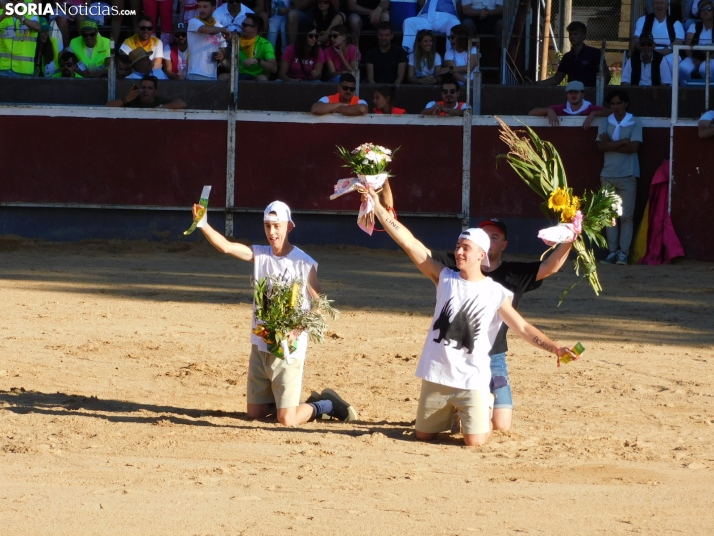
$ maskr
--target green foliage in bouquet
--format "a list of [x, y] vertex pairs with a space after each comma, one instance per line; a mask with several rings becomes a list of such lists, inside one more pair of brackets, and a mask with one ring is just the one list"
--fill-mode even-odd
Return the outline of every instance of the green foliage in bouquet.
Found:
[[[271, 275], [263, 277], [254, 283], [254, 300], [257, 325], [252, 331], [265, 341], [269, 351], [281, 359], [285, 358], [282, 342], [288, 340], [291, 331], [296, 336], [306, 331], [313, 342], [322, 343], [327, 329], [327, 318], [335, 319], [340, 312], [331, 306], [331, 301], [324, 295], [318, 295], [311, 300], [309, 310], [304, 305], [303, 280], [286, 280], [281, 277]], [[297, 348], [297, 341], [290, 347], [290, 354]]]
[[349, 168], [357, 175], [378, 175], [383, 173], [387, 173], [387, 165], [392, 162], [392, 159], [399, 149], [399, 147], [393, 151], [384, 147], [370, 143], [365, 143], [351, 151], [341, 146], [337, 146], [339, 156], [347, 163], [341, 167]]

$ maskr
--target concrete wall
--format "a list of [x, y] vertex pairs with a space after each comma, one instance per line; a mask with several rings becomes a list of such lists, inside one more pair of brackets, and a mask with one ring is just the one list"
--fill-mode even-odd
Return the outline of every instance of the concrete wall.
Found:
[[[33, 103], [85, 105], [103, 105], [107, 99], [107, 82], [103, 80], [79, 80], [45, 79], [21, 80], [4, 79], [0, 85], [0, 103]], [[324, 95], [334, 93], [337, 88], [332, 84], [240, 82], [239, 91], [239, 110], [293, 111], [309, 111], [311, 105]], [[532, 108], [565, 102], [564, 88], [487, 85], [482, 90], [482, 113], [486, 115], [526, 115]], [[166, 81], [160, 83], [159, 93], [166, 97], [183, 99], [191, 109], [210, 110], [225, 110], [229, 103], [229, 83], [221, 82]], [[636, 115], [646, 117], [669, 117], [671, 109], [671, 89], [630, 87], [629, 91], [631, 103], [630, 111]], [[427, 103], [440, 97], [439, 86], [417, 86], [403, 85], [398, 88], [397, 103], [411, 114], [419, 113]], [[680, 117], [697, 118], [704, 112], [704, 90], [700, 88], [682, 88], [680, 92]], [[371, 105], [375, 86], [362, 84], [360, 94]], [[127, 93], [133, 81], [119, 80], [116, 93], [119, 98]], [[585, 98], [595, 103], [595, 90], [587, 90]]]

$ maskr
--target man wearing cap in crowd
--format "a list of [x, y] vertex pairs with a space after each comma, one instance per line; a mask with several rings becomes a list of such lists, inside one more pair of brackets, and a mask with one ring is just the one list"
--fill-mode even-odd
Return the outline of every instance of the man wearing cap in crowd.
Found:
[[[297, 341], [296, 348], [283, 360], [270, 352], [265, 341], [252, 330], [251, 335], [251, 351], [249, 359], [247, 377], [247, 415], [254, 419], [275, 415], [280, 423], [287, 426], [296, 426], [317, 418], [334, 417], [343, 421], [357, 420], [355, 409], [332, 390], [327, 388], [320, 393], [315, 393], [304, 403], [300, 403], [303, 371], [308, 343], [308, 332], [303, 332], [296, 337], [291, 334], [291, 343]], [[206, 222], [201, 229], [207, 239], [217, 250], [253, 264], [253, 281], [259, 281], [262, 277], [269, 276], [306, 282], [302, 289], [304, 307], [309, 308], [313, 297], [322, 293], [317, 276], [318, 263], [300, 249], [290, 243], [288, 235], [295, 227], [289, 207], [282, 201], [274, 201], [267, 206], [264, 212], [263, 225], [268, 244], [251, 246], [229, 241]], [[196, 218], [200, 205], [193, 205], [193, 217]], [[257, 321], [253, 313], [252, 328], [257, 328]]]
[[164, 63], [163, 70], [169, 79], [177, 79], [182, 80], [186, 78], [188, 63], [188, 53], [187, 26], [183, 21], [176, 24], [174, 32], [174, 44], [164, 46]]
[[154, 28], [153, 20], [147, 16], [139, 17], [137, 33], [126, 39], [119, 49], [128, 56], [132, 51], [140, 48], [144, 50], [148, 53], [153, 65], [151, 70], [161, 70], [163, 63], [163, 57], [164, 47], [162, 41], [156, 37], [152, 35]]
[[66, 50], [61, 53], [59, 59], [60, 71], [51, 76], [53, 78], [83, 78], [78, 72], [78, 59], [74, 53], [73, 53]]
[[111, 53], [111, 47], [110, 40], [100, 35], [98, 31], [97, 23], [91, 19], [84, 19], [80, 25], [80, 36], [71, 40], [68, 50], [74, 53], [79, 60], [78, 67], [84, 77], [94, 78], [107, 76], [108, 70], [107, 66], [109, 57]]
[[559, 117], [572, 116], [587, 116], [583, 124], [583, 128], [588, 129], [595, 117], [606, 117], [610, 112], [603, 107], [595, 105], [584, 99], [585, 85], [579, 81], [572, 81], [567, 84], [565, 90], [567, 99], [566, 104], [559, 104], [544, 108], [535, 108], [530, 111], [528, 115], [533, 116], [548, 117], [551, 126], [559, 126], [560, 122]]
[[150, 53], [141, 47], [139, 47], [131, 51], [128, 56], [134, 72], [124, 78], [129, 79], [142, 79], [147, 75], [152, 75], [159, 80], [167, 80], [168, 78], [161, 68], [154, 68], [152, 71], [152, 62]]
[[[441, 432], [451, 429], [454, 411], [460, 416], [465, 445], [481, 445], [487, 441], [491, 431], [491, 412], [494, 408], [494, 396], [489, 388], [492, 378], [490, 353], [503, 322], [527, 342], [556, 355], [558, 366], [563, 355], [573, 356], [569, 348], [561, 347], [523, 319], [510, 303], [514, 293], [484, 274], [501, 267], [492, 263], [488, 252], [494, 248], [493, 241], [484, 229], [474, 227], [459, 234], [454, 253], [456, 271], [433, 257], [430, 251], [382, 206], [378, 195], [371, 189], [369, 193], [375, 205], [374, 212], [387, 232], [404, 250], [420, 271], [436, 284], [436, 302], [433, 318], [417, 367], [416, 376], [423, 379], [416, 420], [416, 439], [421, 440], [432, 440]], [[500, 228], [494, 224], [495, 232], [500, 232]]]
[[107, 103], [107, 106], [114, 107], [142, 108], [186, 109], [186, 104], [179, 98], [173, 100], [156, 95], [158, 88], [158, 81], [154, 76], [148, 75], [141, 80], [140, 86], [133, 85], [130, 89], [125, 98], [111, 101]]
[[627, 61], [622, 71], [621, 80], [621, 85], [626, 86], [630, 85], [649, 86], [655, 86], [666, 85], [671, 86], [672, 82], [672, 74], [671, 67], [661, 54], [654, 53], [654, 40], [651, 34], [641, 36], [632, 55]]
[[50, 77], [58, 71], [59, 67], [59, 57], [60, 47], [59, 40], [51, 36], [51, 26], [45, 17], [39, 17], [40, 27], [35, 55], [35, 69], [34, 76]]
[[[572, 246], [572, 243], [564, 243], [557, 246], [545, 261], [525, 262], [503, 261], [502, 255], [508, 244], [508, 230], [504, 221], [494, 218], [480, 222], [479, 227], [488, 235], [490, 242], [488, 249], [489, 267], [481, 267], [484, 274], [510, 291], [513, 295], [511, 305], [516, 309], [524, 293], [539, 289], [544, 279], [558, 272], [567, 259]], [[509, 431], [512, 422], [513, 402], [506, 360], [508, 326], [504, 324], [499, 329], [489, 353], [492, 378], [490, 386], [491, 392], [495, 397], [494, 409], [492, 421], [494, 430]], [[459, 270], [454, 252], [448, 251], [428, 251], [434, 260], [453, 270]]]

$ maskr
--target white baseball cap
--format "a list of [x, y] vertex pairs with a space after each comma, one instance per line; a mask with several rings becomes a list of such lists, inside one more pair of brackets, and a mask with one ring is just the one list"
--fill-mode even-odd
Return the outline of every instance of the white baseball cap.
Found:
[[481, 264], [490, 268], [490, 263], [488, 257], [488, 253], [490, 246], [490, 239], [487, 233], [482, 228], [470, 228], [463, 231], [458, 237], [469, 240], [481, 248], [486, 254], [482, 260]]
[[295, 225], [291, 218], [291, 211], [287, 204], [281, 201], [272, 201], [266, 208], [264, 212], [264, 221], [271, 222], [287, 222], [292, 223], [294, 227]]

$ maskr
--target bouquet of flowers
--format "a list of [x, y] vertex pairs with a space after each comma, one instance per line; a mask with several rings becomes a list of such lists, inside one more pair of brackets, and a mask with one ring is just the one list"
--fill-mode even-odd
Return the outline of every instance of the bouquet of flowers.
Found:
[[583, 279], [587, 278], [597, 296], [602, 290], [596, 268], [596, 263], [592, 249], [588, 249], [582, 235], [586, 236], [589, 242], [606, 248], [606, 238], [601, 234], [602, 228], [616, 225], [616, 218], [622, 214], [622, 201], [611, 186], [604, 187], [595, 192], [585, 192], [579, 197], [574, 195], [572, 189], [568, 187], [567, 180], [561, 159], [556, 149], [550, 142], [542, 141], [532, 129], [525, 125], [527, 137], [521, 137], [501, 120], [497, 118], [501, 126], [500, 138], [510, 149], [509, 153], [498, 157], [506, 160], [526, 184], [545, 201], [540, 205], [544, 213], [549, 219], [555, 214], [560, 222], [557, 226], [541, 230], [537, 235], [545, 241], [555, 243], [572, 242], [577, 255], [575, 262], [575, 274], [583, 277], [560, 295], [559, 306], [569, 291]]
[[[329, 197], [332, 200], [354, 190], [364, 194], [369, 186], [378, 192], [390, 175], [387, 171], [387, 165], [392, 162], [393, 157], [399, 149], [392, 151], [384, 147], [370, 143], [365, 143], [351, 151], [337, 145], [339, 155], [346, 163], [342, 166], [352, 170], [356, 177], [339, 180], [334, 187], [334, 193]], [[366, 195], [366, 199], [362, 202], [358, 216], [358, 226], [370, 235], [374, 229], [374, 216], [373, 212], [374, 206], [372, 199]]]
[[[297, 349], [297, 336], [306, 331], [313, 342], [322, 343], [327, 329], [327, 318], [335, 319], [340, 312], [331, 306], [331, 301], [324, 295], [317, 295], [311, 300], [309, 309], [305, 308], [303, 287], [305, 283], [298, 279], [290, 280], [272, 275], [263, 277], [254, 283], [254, 297], [256, 325], [252, 332], [265, 341], [269, 351], [279, 358], [290, 360], [290, 354]], [[295, 338], [292, 345], [288, 343], [291, 332]]]

